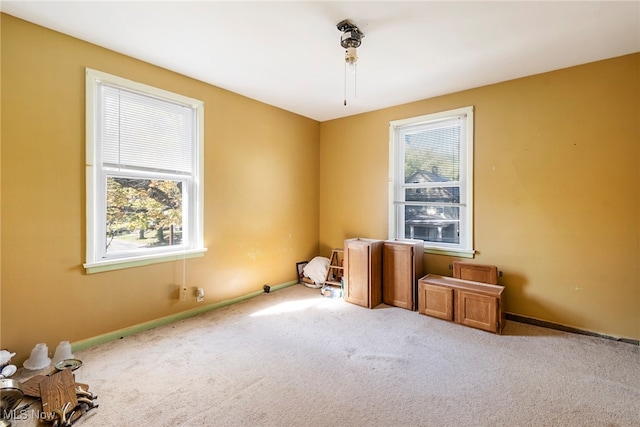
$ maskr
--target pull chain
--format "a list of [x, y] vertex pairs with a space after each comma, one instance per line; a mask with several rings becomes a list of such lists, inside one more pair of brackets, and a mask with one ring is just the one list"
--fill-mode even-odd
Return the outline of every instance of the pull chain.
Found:
[[345, 58], [344, 65], [344, 106], [348, 105], [347, 104], [347, 63]]
[[357, 98], [357, 64], [355, 63], [353, 64], [354, 70], [354, 98]]

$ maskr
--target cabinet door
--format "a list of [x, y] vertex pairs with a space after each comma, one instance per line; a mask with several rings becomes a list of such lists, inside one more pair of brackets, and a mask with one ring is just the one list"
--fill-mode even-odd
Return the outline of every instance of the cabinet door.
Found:
[[498, 284], [498, 270], [496, 266], [490, 265], [467, 263], [468, 262], [453, 261], [453, 277], [461, 279], [491, 284]]
[[369, 274], [370, 268], [369, 264], [370, 256], [369, 252], [370, 248], [365, 244], [353, 243], [345, 244], [344, 250], [345, 262], [345, 279], [344, 299], [348, 302], [365, 307], [369, 307]]
[[456, 322], [468, 326], [492, 332], [498, 332], [498, 318], [497, 313], [498, 305], [496, 297], [488, 296], [462, 290], [456, 290]]
[[414, 283], [415, 279], [414, 266], [414, 254], [413, 247], [409, 245], [385, 243], [383, 253], [383, 302], [386, 304], [411, 310], [415, 310], [414, 291]]
[[419, 295], [418, 297], [419, 313], [447, 320], [453, 320], [453, 289], [451, 288], [441, 286], [437, 286], [424, 283], [419, 283]]

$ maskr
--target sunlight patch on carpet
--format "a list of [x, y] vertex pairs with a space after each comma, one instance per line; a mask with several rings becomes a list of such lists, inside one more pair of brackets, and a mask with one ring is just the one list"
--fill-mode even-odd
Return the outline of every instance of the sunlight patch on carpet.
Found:
[[286, 301], [264, 309], [256, 311], [249, 316], [254, 317], [270, 315], [275, 315], [306, 310], [312, 308], [316, 308], [331, 305], [336, 305], [337, 301], [325, 298], [316, 298], [312, 299], [302, 299], [290, 301]]

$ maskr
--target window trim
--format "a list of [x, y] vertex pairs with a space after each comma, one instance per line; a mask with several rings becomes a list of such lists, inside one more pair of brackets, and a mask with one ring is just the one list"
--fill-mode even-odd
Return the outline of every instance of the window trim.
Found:
[[[207, 249], [204, 245], [204, 128], [204, 103], [199, 100], [164, 90], [92, 69], [85, 68], [85, 110], [86, 164], [85, 171], [86, 193], [86, 259], [83, 265], [87, 274], [120, 269], [203, 256]], [[193, 235], [194, 241], [191, 247], [125, 257], [97, 259], [98, 254], [96, 250], [96, 234], [101, 228], [96, 215], [100, 214], [97, 201], [97, 197], [104, 192], [102, 188], [97, 186], [96, 178], [100, 172], [101, 168], [97, 163], [95, 134], [96, 126], [96, 84], [101, 81], [125, 88], [192, 106], [196, 112], [196, 145], [195, 149], [196, 163], [196, 169], [193, 176], [196, 200], [193, 206], [195, 211], [193, 215], [193, 220], [196, 230]]]
[[388, 228], [389, 238], [393, 239], [398, 237], [396, 218], [397, 213], [395, 195], [398, 188], [397, 183], [397, 170], [398, 156], [400, 152], [398, 136], [401, 128], [418, 125], [462, 115], [466, 115], [465, 126], [466, 144], [460, 155], [465, 157], [461, 161], [464, 170], [466, 195], [465, 200], [460, 202], [466, 204], [466, 221], [462, 224], [465, 232], [460, 234], [466, 237], [455, 248], [450, 244], [440, 246], [431, 242], [425, 241], [424, 252], [434, 254], [446, 255], [467, 258], [473, 258], [475, 253], [473, 234], [474, 209], [473, 202], [473, 167], [474, 137], [474, 106], [468, 106], [455, 109], [433, 113], [415, 117], [390, 121], [389, 126], [389, 187], [388, 192], [389, 196], [388, 211], [389, 219]]

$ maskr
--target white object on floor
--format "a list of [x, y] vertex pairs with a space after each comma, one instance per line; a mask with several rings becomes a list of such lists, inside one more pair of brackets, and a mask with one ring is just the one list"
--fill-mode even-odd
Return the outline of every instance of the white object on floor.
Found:
[[11, 364], [5, 366], [0, 373], [0, 378], [7, 378], [11, 376], [16, 373], [17, 369], [17, 365], [11, 365]]
[[5, 350], [1, 350], [0, 353], [0, 366], [7, 364], [16, 353], [15, 352], [11, 353], [9, 351]]
[[55, 365], [57, 362], [68, 359], [73, 359], [74, 357], [71, 351], [71, 346], [69, 341], [61, 341], [56, 348], [54, 355], [51, 362]]
[[50, 365], [51, 360], [48, 356], [48, 346], [44, 343], [39, 343], [35, 345], [30, 354], [30, 358], [24, 362], [23, 367], [28, 370], [39, 370], [44, 368]]
[[330, 260], [325, 257], [317, 256], [312, 259], [303, 269], [303, 274], [310, 279], [317, 285], [323, 286], [322, 285], [325, 279], [329, 264]]

